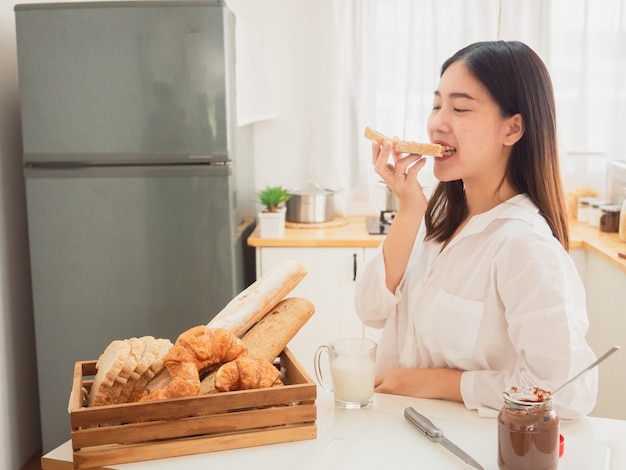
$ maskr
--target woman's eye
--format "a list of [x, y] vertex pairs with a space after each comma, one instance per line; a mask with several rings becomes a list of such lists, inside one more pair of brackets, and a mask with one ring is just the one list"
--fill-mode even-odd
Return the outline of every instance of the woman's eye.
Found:
[[467, 109], [453, 108], [455, 112], [460, 113], [466, 112], [468, 111]]

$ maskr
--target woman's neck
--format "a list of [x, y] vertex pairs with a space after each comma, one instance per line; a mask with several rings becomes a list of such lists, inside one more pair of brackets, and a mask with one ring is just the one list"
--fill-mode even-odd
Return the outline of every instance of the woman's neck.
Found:
[[497, 185], [478, 185], [474, 186], [470, 185], [465, 185], [465, 193], [468, 210], [468, 219], [475, 215], [487, 212], [501, 203], [513, 197], [518, 194], [510, 185], [507, 181]]

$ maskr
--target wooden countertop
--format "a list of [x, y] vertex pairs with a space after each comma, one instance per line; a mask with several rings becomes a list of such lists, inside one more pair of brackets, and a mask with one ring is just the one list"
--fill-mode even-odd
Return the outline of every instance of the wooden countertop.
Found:
[[[367, 229], [364, 216], [356, 216], [343, 219], [335, 219], [334, 224], [311, 224], [310, 228], [286, 228], [284, 238], [260, 238], [259, 226], [255, 229], [248, 239], [248, 245], [255, 247], [377, 247], [385, 237], [381, 235], [369, 235]], [[572, 220], [570, 224], [570, 248], [582, 248], [594, 253], [626, 273], [626, 259], [619, 257], [618, 252], [626, 254], [626, 243], [620, 241], [618, 234], [600, 232], [598, 228]]]
[[[381, 235], [369, 235], [364, 216], [357, 217], [336, 218], [334, 223], [322, 224], [310, 224], [310, 228], [291, 228], [288, 224], [283, 238], [261, 238], [258, 225], [248, 239], [248, 245], [255, 247], [377, 247], [385, 237]], [[299, 227], [304, 226], [300, 223]]]
[[606, 233], [602, 232], [596, 227], [592, 227], [587, 224], [574, 221], [570, 221], [570, 248], [582, 248], [597, 255], [622, 271], [626, 274], [626, 258], [620, 257], [617, 253], [621, 253], [626, 257], [626, 243], [622, 242], [617, 233]]

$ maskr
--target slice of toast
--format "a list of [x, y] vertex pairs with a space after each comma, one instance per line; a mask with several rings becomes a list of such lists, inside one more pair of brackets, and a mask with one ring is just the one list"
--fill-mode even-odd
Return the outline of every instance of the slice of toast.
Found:
[[88, 406], [100, 406], [106, 404], [107, 398], [114, 383], [118, 375], [125, 365], [131, 352], [131, 347], [130, 343], [124, 340], [114, 340], [109, 344], [105, 350], [100, 356], [96, 364], [97, 373], [95, 375], [88, 399]]
[[419, 143], [411, 141], [405, 141], [394, 138], [390, 138], [368, 127], [365, 128], [364, 135], [367, 139], [375, 141], [382, 145], [386, 139], [392, 142], [392, 147], [395, 152], [434, 156], [439, 157], [444, 156], [446, 148], [438, 144], [424, 143]]

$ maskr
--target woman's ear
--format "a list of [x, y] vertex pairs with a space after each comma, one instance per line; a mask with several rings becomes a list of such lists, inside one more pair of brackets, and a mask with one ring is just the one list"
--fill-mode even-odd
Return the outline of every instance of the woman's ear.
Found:
[[507, 133], [505, 134], [504, 143], [505, 146], [512, 146], [520, 140], [524, 133], [525, 129], [523, 120], [521, 114], [517, 113], [507, 119], [508, 123]]

